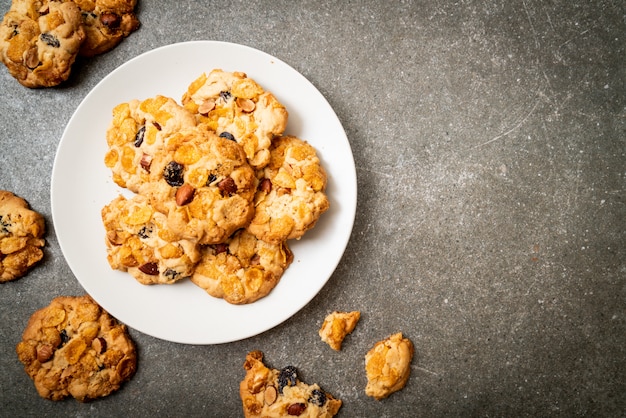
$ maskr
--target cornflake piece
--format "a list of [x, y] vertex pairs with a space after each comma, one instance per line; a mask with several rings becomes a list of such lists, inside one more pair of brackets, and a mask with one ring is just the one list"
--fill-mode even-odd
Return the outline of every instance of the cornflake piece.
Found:
[[410, 368], [414, 350], [412, 342], [408, 339], [403, 337], [402, 333], [398, 332], [383, 340], [376, 343], [369, 352], [365, 355], [365, 367], [368, 381], [365, 391], [366, 395], [373, 397], [378, 400], [384, 399], [393, 393], [403, 388], [408, 380], [410, 375]]
[[360, 318], [360, 311], [344, 312], [335, 311], [327, 315], [319, 331], [319, 335], [323, 341], [327, 343], [333, 350], [340, 351], [342, 343], [346, 336], [352, 332]]

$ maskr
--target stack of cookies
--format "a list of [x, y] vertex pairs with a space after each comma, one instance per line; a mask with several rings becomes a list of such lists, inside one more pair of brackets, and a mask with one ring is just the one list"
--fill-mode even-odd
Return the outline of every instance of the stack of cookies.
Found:
[[187, 278], [211, 295], [233, 304], [251, 303], [267, 295], [275, 286], [294, 258], [286, 241], [301, 238], [330, 206], [325, 192], [327, 177], [314, 147], [301, 138], [283, 135], [289, 114], [277, 99], [244, 73], [215, 69], [201, 75], [190, 84], [180, 103], [171, 98], [159, 95], [141, 101], [136, 99], [116, 105], [107, 134], [108, 149], [104, 159], [116, 184], [133, 192], [132, 198], [119, 196], [102, 209], [109, 263], [113, 269], [126, 271], [142, 284], [170, 284]]
[[138, 0], [13, 0], [10, 9], [5, 15], [0, 26], [0, 58], [11, 74], [23, 85], [30, 88], [47, 87], [55, 86], [68, 79], [77, 56], [89, 57], [109, 51], [140, 26], [134, 11]]

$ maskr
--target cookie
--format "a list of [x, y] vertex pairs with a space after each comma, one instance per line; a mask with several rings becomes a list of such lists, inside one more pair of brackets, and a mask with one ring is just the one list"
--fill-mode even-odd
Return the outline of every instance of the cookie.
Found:
[[53, 299], [48, 306], [35, 312], [31, 317], [16, 348], [17, 356], [24, 366], [26, 372], [33, 380], [36, 389], [41, 397], [55, 401], [71, 396], [80, 401], [86, 401], [106, 396], [119, 389], [123, 383], [131, 378], [135, 372], [137, 359], [135, 346], [128, 333], [125, 325], [119, 323], [88, 296], [64, 296]]
[[406, 384], [409, 378], [411, 370], [411, 363], [414, 352], [413, 343], [407, 338], [403, 338], [402, 333], [396, 333], [387, 338], [376, 343], [365, 356], [365, 368], [368, 382], [365, 391], [366, 395], [374, 398], [380, 400], [403, 388]]
[[263, 363], [263, 353], [259, 351], [253, 351], [247, 354], [244, 366], [246, 373], [244, 380], [240, 384], [240, 396], [242, 401], [245, 418], [295, 416], [328, 418], [336, 415], [342, 404], [341, 400], [335, 398], [329, 393], [322, 390], [318, 384], [307, 384], [299, 380], [296, 368], [292, 366], [288, 366], [280, 370], [269, 368]]
[[259, 240], [243, 229], [237, 232], [223, 244], [209, 245], [204, 248], [201, 260], [190, 280], [195, 284], [204, 289], [209, 295], [223, 299], [232, 304], [248, 304], [268, 295], [278, 283], [284, 272], [293, 260], [293, 256], [286, 243], [276, 244], [269, 244]]
[[161, 95], [140, 101], [136, 100], [121, 103], [112, 110], [112, 119], [107, 130], [106, 137], [108, 149], [104, 159], [105, 165], [111, 169], [114, 182], [121, 187], [137, 192], [142, 184], [158, 180], [164, 167], [159, 165], [159, 156], [164, 153], [164, 139], [170, 135], [179, 131], [196, 125], [195, 117], [172, 99]]
[[133, 32], [139, 28], [140, 23], [134, 12], [137, 0], [73, 0], [79, 7], [81, 11], [83, 27], [85, 31], [86, 37], [79, 50], [79, 55], [89, 57], [107, 52], [112, 49]]
[[85, 37], [80, 10], [76, 4], [70, 1], [36, 0], [13, 0], [11, 7], [4, 17], [0, 29], [0, 57], [12, 76], [25, 86], [31, 88], [55, 86], [68, 79], [74, 62]]
[[329, 202], [325, 192], [327, 177], [318, 157], [315, 148], [305, 141], [293, 136], [282, 136], [274, 140], [270, 149], [271, 159], [269, 165], [259, 172], [259, 188], [255, 198], [256, 213], [247, 229], [258, 238], [268, 242], [275, 243], [290, 239], [297, 239], [303, 236], [305, 232], [313, 227], [321, 216], [329, 207]]
[[119, 196], [102, 209], [102, 218], [106, 233], [107, 259], [112, 268], [121, 271], [127, 271], [139, 282], [143, 284], [172, 284], [184, 278], [190, 277], [200, 257], [200, 253], [195, 242], [183, 239], [167, 227], [167, 217], [153, 208], [145, 197], [140, 195], [136, 195], [131, 199]]
[[328, 344], [334, 351], [340, 351], [343, 341], [347, 335], [353, 331], [360, 318], [360, 311], [344, 312], [335, 311], [327, 315], [318, 333], [322, 340]]
[[43, 216], [37, 212], [30, 209], [26, 201], [10, 192], [0, 190], [0, 283], [16, 279], [22, 276], [35, 264], [43, 258], [42, 248], [45, 244], [43, 237], [45, 230], [45, 222]]
[[248, 162], [255, 168], [264, 167], [269, 161], [269, 148], [274, 137], [280, 135], [284, 132], [288, 118], [288, 113], [284, 106], [271, 93], [266, 91], [252, 79], [242, 72], [227, 72], [220, 69], [215, 69], [208, 73], [204, 73], [191, 83], [182, 98], [183, 105], [198, 117], [199, 121], [206, 124], [217, 133], [233, 139], [243, 146]]
[[219, 136], [202, 125], [196, 127], [180, 131], [166, 138], [165, 148], [167, 152], [163, 160], [159, 160], [158, 166], [165, 168], [157, 170], [160, 178], [157, 182], [144, 184], [138, 192], [149, 197], [154, 207], [167, 214], [169, 227], [184, 238], [196, 241], [201, 244], [216, 244], [224, 241], [237, 230], [247, 225], [254, 212], [253, 200], [257, 185], [254, 171], [247, 162], [242, 147], [234, 141]]

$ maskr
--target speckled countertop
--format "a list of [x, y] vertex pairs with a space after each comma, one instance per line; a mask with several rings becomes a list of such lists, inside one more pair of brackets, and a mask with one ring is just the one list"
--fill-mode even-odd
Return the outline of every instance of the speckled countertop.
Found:
[[[259, 349], [272, 366], [295, 365], [306, 382], [316, 382], [343, 401], [340, 417], [539, 416], [624, 416], [626, 412], [626, 32], [623, 1], [363, 1], [179, 1], [171, 2], [141, 1], [137, 11], [142, 27], [110, 53], [76, 63], [71, 79], [58, 88], [28, 90], [0, 67], [0, 188], [18, 193], [47, 218], [45, 259], [24, 278], [0, 285], [0, 416], [110, 417], [115, 416], [243, 416], [238, 393], [246, 352]], [[85, 293], [61, 253], [51, 215], [50, 181], [55, 153], [66, 124], [87, 93], [112, 70], [137, 55], [160, 46], [190, 40], [217, 40], [243, 44], [266, 52], [288, 63], [314, 84], [330, 103], [343, 125], [353, 151], [358, 181], [358, 205], [353, 231], [343, 258], [325, 287], [309, 304], [281, 325], [254, 337], [221, 345], [186, 345], [160, 340], [130, 329], [139, 351], [138, 372], [118, 393], [84, 405], [73, 400], [50, 402], [39, 397], [14, 352], [29, 315], [56, 296]], [[416, 345], [411, 377], [406, 388], [381, 402], [365, 396], [364, 355], [374, 342], [400, 330]], [[324, 316], [334, 309], [359, 309], [363, 317], [341, 352], [333, 352], [316, 335]], [[11, 2], [1, 0], [0, 8], [4, 14]]]

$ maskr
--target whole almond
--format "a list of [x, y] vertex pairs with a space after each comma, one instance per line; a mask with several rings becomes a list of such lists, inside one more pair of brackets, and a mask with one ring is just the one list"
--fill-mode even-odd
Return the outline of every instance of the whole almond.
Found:
[[190, 203], [193, 199], [195, 193], [195, 189], [190, 185], [185, 183], [177, 190], [176, 195], [176, 204], [179, 206], [183, 206]]

